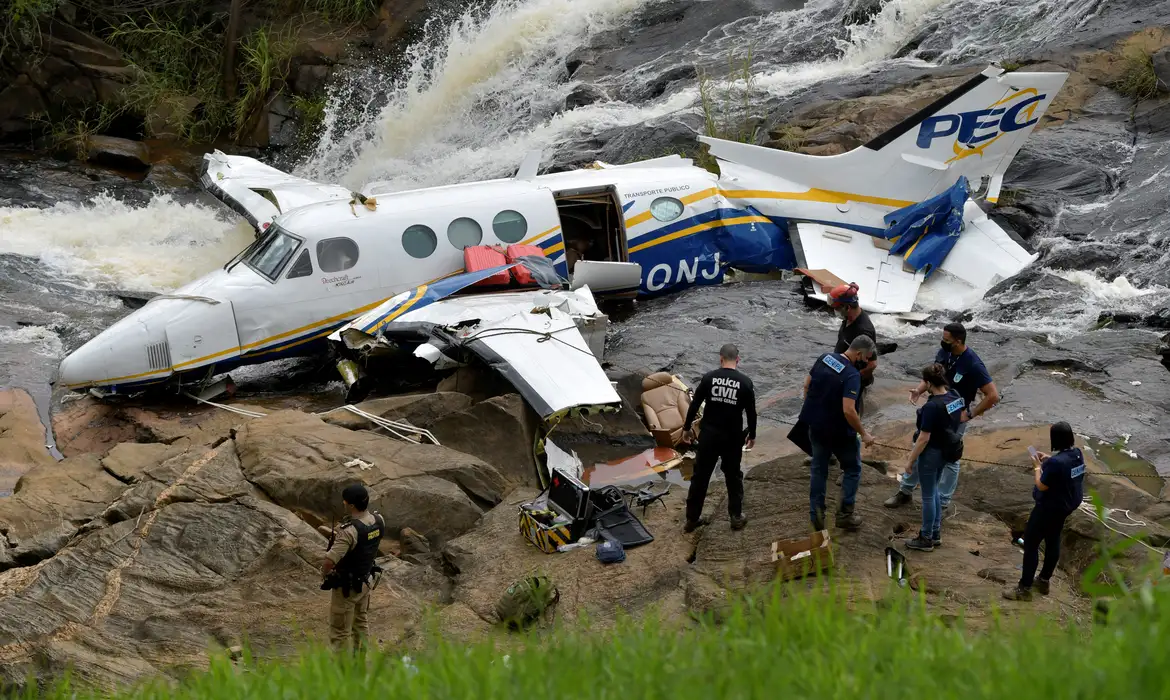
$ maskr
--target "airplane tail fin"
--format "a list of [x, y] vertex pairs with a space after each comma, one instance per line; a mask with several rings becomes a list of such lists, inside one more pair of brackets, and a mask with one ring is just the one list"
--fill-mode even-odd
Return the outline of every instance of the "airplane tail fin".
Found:
[[849, 152], [833, 156], [810, 156], [704, 137], [700, 137], [715, 157], [811, 188], [856, 196], [847, 198], [869, 203], [918, 202], [947, 190], [961, 176], [967, 176], [973, 192], [982, 188], [983, 180], [987, 180], [986, 199], [996, 202], [1004, 173], [1068, 77], [1066, 73], [1012, 72], [991, 66], [869, 142]]

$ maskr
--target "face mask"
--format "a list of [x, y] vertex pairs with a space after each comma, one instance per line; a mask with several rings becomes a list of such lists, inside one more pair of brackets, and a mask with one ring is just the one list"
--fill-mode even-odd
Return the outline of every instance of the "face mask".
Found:
[[942, 349], [948, 352], [953, 352], [953, 342], [944, 340], [939, 343]]

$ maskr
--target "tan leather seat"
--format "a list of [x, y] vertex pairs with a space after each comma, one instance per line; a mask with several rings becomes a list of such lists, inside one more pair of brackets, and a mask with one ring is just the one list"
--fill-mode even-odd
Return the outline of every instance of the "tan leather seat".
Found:
[[[670, 431], [672, 444], [677, 446], [683, 439], [683, 426], [692, 402], [687, 387], [677, 378], [666, 372], [658, 372], [643, 379], [641, 401], [648, 427], [652, 430], [663, 430]], [[695, 428], [699, 421], [695, 420]]]

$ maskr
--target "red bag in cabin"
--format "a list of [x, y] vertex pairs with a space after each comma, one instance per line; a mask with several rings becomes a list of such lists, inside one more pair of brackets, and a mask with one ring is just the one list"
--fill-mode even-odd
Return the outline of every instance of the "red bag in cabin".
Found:
[[[544, 251], [540, 246], [534, 245], [530, 245], [512, 244], [507, 247], [506, 254], [506, 259], [509, 264], [517, 262], [518, 258], [524, 256], [531, 256], [544, 257]], [[533, 285], [535, 281], [530, 271], [522, 265], [512, 268], [511, 272], [516, 282], [522, 285]]]
[[[465, 272], [473, 272], [503, 266], [507, 264], [506, 256], [500, 251], [490, 246], [471, 246], [464, 249]], [[474, 286], [505, 286], [510, 283], [510, 273], [506, 270], [477, 282]]]

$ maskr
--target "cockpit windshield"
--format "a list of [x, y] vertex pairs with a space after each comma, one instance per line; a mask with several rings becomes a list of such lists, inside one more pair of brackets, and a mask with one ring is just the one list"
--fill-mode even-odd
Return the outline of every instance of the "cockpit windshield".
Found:
[[272, 225], [249, 253], [244, 257], [244, 262], [257, 272], [271, 280], [275, 281], [300, 245], [302, 241], [284, 231], [278, 225]]

